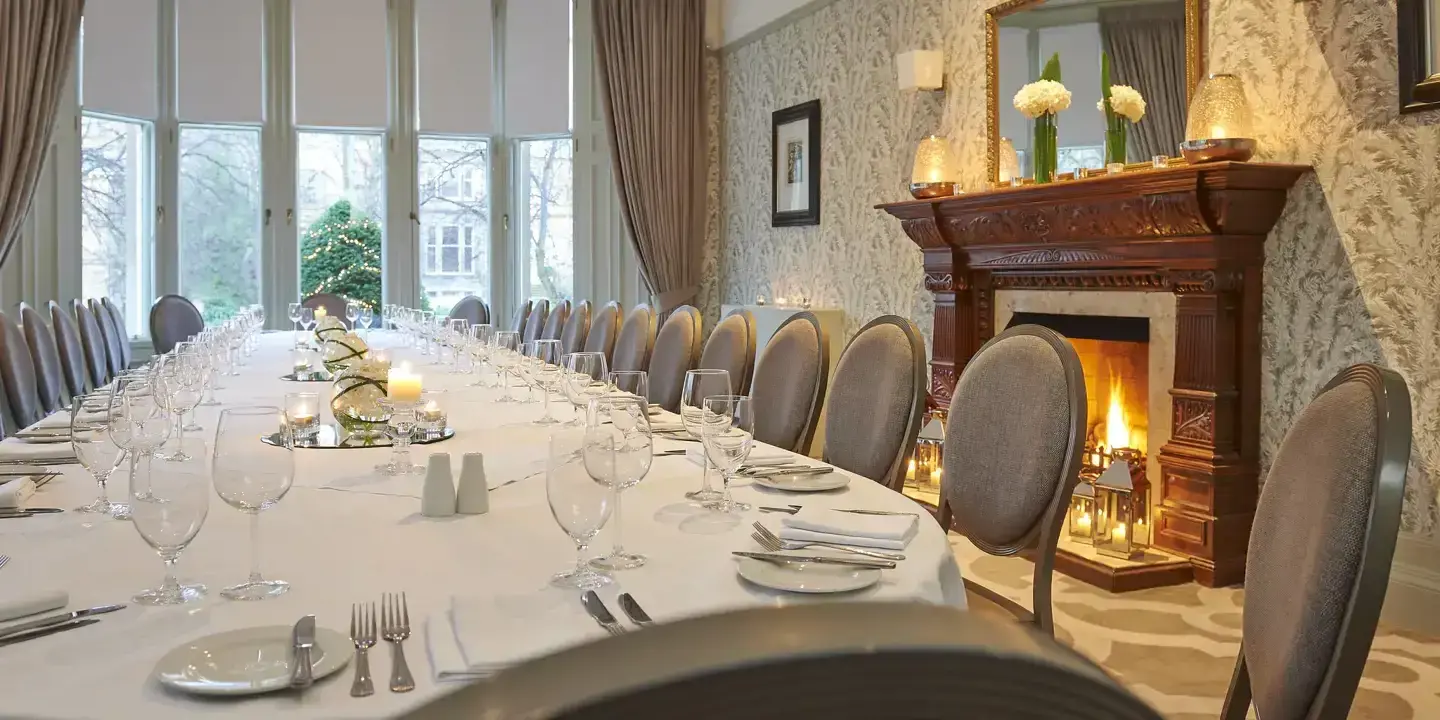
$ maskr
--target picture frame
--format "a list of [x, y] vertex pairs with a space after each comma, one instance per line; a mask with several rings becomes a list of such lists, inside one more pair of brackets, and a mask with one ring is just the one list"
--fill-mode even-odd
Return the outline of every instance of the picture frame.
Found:
[[1396, 14], [1397, 18], [1398, 92], [1401, 113], [1418, 112], [1440, 108], [1440, 49], [1434, 46], [1440, 39], [1432, 38], [1429, 28], [1440, 26], [1435, 17], [1440, 15], [1440, 0], [1397, 0]]
[[772, 112], [772, 151], [771, 155], [772, 177], [771, 191], [772, 205], [771, 227], [818, 225], [820, 221], [821, 113], [820, 101], [816, 99]]

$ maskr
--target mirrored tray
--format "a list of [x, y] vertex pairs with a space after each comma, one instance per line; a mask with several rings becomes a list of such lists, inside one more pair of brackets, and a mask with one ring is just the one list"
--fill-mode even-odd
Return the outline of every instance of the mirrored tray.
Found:
[[312, 372], [305, 375], [299, 375], [293, 372], [289, 374], [280, 376], [282, 380], [297, 382], [332, 382], [334, 378], [332, 374], [322, 369], [322, 370]]
[[[322, 424], [315, 435], [296, 443], [295, 448], [314, 449], [352, 449], [389, 448], [393, 443], [392, 439], [385, 434], [370, 434], [348, 433], [336, 424]], [[452, 427], [447, 427], [442, 430], [434, 431], [417, 430], [412, 437], [412, 445], [427, 445], [450, 439], [456, 434]], [[277, 446], [283, 444], [278, 431], [261, 437], [262, 443]]]

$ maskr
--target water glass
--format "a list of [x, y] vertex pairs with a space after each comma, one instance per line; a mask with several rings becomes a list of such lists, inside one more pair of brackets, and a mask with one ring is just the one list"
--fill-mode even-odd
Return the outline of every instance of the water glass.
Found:
[[534, 423], [548, 426], [560, 422], [550, 414], [550, 393], [557, 389], [561, 369], [559, 365], [562, 353], [559, 340], [537, 340], [527, 344], [529, 352], [528, 373], [533, 386], [539, 388], [543, 397], [544, 415]]
[[72, 402], [70, 423], [71, 443], [77, 459], [96, 481], [99, 487], [97, 500], [75, 510], [78, 512], [104, 514], [117, 519], [129, 519], [130, 512], [128, 504], [111, 502], [108, 498], [107, 483], [123, 456], [123, 452], [110, 436], [109, 427], [112, 418], [110, 393], [96, 393], [75, 397]]
[[618, 370], [609, 372], [609, 384], [614, 391], [629, 394], [648, 401], [648, 375], [646, 371], [640, 370]]
[[639, 567], [647, 562], [644, 556], [625, 552], [623, 546], [621, 528], [621, 500], [623, 491], [639, 483], [648, 473], [652, 465], [654, 452], [646, 400], [632, 397], [601, 397], [592, 400], [588, 407], [584, 457], [586, 470], [595, 481], [614, 490], [612, 514], [615, 520], [612, 551], [609, 555], [592, 561], [592, 566], [611, 571]]
[[568, 426], [579, 426], [585, 423], [585, 415], [591, 399], [607, 394], [609, 388], [603, 379], [608, 375], [607, 362], [603, 352], [578, 352], [564, 355], [562, 359], [561, 390], [574, 407], [574, 416]]
[[260, 572], [259, 513], [274, 506], [287, 494], [292, 485], [295, 473], [293, 452], [289, 433], [280, 434], [287, 441], [279, 445], [263, 444], [257, 438], [272, 434], [277, 417], [282, 417], [281, 409], [273, 406], [245, 406], [221, 410], [214, 445], [212, 468], [216, 493], [227, 504], [249, 515], [252, 550], [251, 570], [247, 581], [221, 589], [220, 596], [234, 600], [260, 600], [285, 593], [290, 585], [282, 580], [266, 580]]
[[159, 554], [166, 568], [166, 575], [160, 587], [134, 595], [134, 602], [145, 605], [177, 605], [200, 600], [205, 594], [205, 586], [196, 584], [180, 585], [173, 572], [178, 557], [198, 533], [208, 515], [210, 483], [204, 460], [206, 454], [203, 441], [193, 439], [180, 449], [189, 460], [175, 463], [162, 463], [153, 469], [143, 491], [132, 482], [130, 497], [131, 521], [143, 540]]
[[708, 459], [722, 474], [724, 483], [722, 498], [705, 506], [725, 514], [733, 514], [750, 509], [750, 505], [733, 501], [730, 491], [730, 482], [748, 456], [753, 444], [754, 417], [752, 400], [749, 396], [720, 395], [707, 397], [704, 401], [702, 419], [702, 440]]
[[[702, 431], [703, 427], [704, 400], [709, 397], [730, 395], [733, 391], [728, 371], [724, 369], [695, 369], [686, 372], [680, 405], [680, 414], [684, 428], [692, 439], [703, 441]], [[701, 489], [687, 493], [686, 497], [703, 504], [719, 501], [723, 494], [712, 489], [710, 478], [710, 464], [707, 453], [705, 458]]]
[[302, 303], [296, 302], [288, 303], [287, 314], [293, 325], [292, 338], [295, 345], [300, 345], [300, 324]]
[[607, 451], [600, 440], [595, 447], [586, 447], [586, 429], [559, 429], [550, 436], [546, 470], [546, 487], [548, 503], [555, 521], [577, 546], [576, 566], [571, 570], [555, 575], [551, 583], [562, 588], [593, 589], [610, 583], [613, 579], [607, 574], [598, 572], [587, 562], [586, 553], [589, 544], [604, 525], [611, 513], [612, 490], [594, 481], [588, 471], [583, 454], [601, 454]]
[[471, 357], [473, 370], [476, 377], [471, 386], [480, 386], [484, 384], [481, 377], [484, 365], [486, 361], [495, 330], [494, 326], [489, 324], [476, 324], [469, 327], [469, 336], [466, 344], [467, 350]]
[[499, 331], [494, 334], [494, 341], [489, 355], [500, 374], [501, 382], [504, 391], [502, 395], [496, 402], [503, 403], [512, 403], [519, 401], [510, 394], [509, 370], [514, 367], [519, 358], [519, 351], [522, 347], [520, 333], [511, 331]]
[[162, 403], [174, 416], [175, 451], [157, 455], [163, 460], [169, 462], [183, 462], [191, 459], [184, 453], [184, 414], [197, 406], [202, 396], [202, 377], [193, 355], [180, 353], [176, 351], [158, 358], [153, 371], [153, 386]]
[[[116, 445], [126, 451], [129, 458], [129, 474], [132, 494], [148, 500], [148, 475], [151, 468], [150, 455], [168, 439], [172, 429], [169, 415], [158, 398], [148, 377], [143, 370], [124, 373], [112, 382], [110, 407], [112, 416], [106, 432]], [[139, 471], [140, 458], [146, 458], [146, 474], [142, 476]]]

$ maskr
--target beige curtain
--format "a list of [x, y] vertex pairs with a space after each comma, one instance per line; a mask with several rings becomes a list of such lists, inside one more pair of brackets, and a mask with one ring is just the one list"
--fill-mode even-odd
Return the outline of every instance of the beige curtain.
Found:
[[0, 5], [0, 266], [4, 263], [17, 239], [29, 209], [49, 145], [60, 97], [77, 50], [84, 0], [4, 0]]
[[698, 290], [705, 215], [704, 0], [594, 0], [595, 34], [606, 120], [624, 219], [640, 260], [642, 272], [662, 313], [695, 300]]
[[1178, 144], [1184, 140], [1186, 114], [1186, 58], [1183, 3], [1175, 2], [1170, 4], [1101, 9], [1099, 18], [1102, 46], [1111, 59], [1112, 83], [1132, 86], [1146, 98], [1147, 110], [1143, 120], [1129, 129], [1128, 157], [1131, 162], [1147, 161], [1155, 155], [1175, 156], [1179, 154]]

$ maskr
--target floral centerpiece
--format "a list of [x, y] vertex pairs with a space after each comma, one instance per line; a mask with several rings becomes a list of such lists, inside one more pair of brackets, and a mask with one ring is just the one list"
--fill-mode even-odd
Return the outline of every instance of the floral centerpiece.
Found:
[[1096, 107], [1105, 114], [1106, 126], [1106, 163], [1127, 163], [1127, 136], [1126, 119], [1132, 124], [1137, 123], [1145, 116], [1146, 104], [1142, 95], [1132, 87], [1125, 85], [1110, 85], [1110, 62], [1108, 54], [1102, 54], [1101, 78], [1102, 88], [1102, 98]]
[[1061, 73], [1058, 52], [1047, 62], [1040, 79], [1024, 86], [1018, 91], [1013, 100], [1014, 107], [1035, 123], [1035, 137], [1033, 146], [1035, 178], [1036, 183], [1048, 183], [1054, 179], [1058, 153], [1057, 140], [1058, 134], [1057, 113], [1069, 108], [1072, 95], [1061, 82]]
[[339, 334], [330, 334], [324, 342], [321, 350], [323, 362], [327, 370], [333, 373], [364, 360], [368, 351], [368, 345], [356, 333], [345, 331]]
[[331, 412], [343, 429], [351, 433], [372, 437], [382, 431], [389, 418], [388, 412], [378, 402], [387, 396], [390, 362], [384, 359], [362, 358], [339, 370], [332, 385]]
[[334, 337], [344, 335], [347, 331], [343, 321], [333, 316], [327, 315], [317, 319], [314, 333], [316, 341], [319, 346], [323, 347], [328, 340]]

